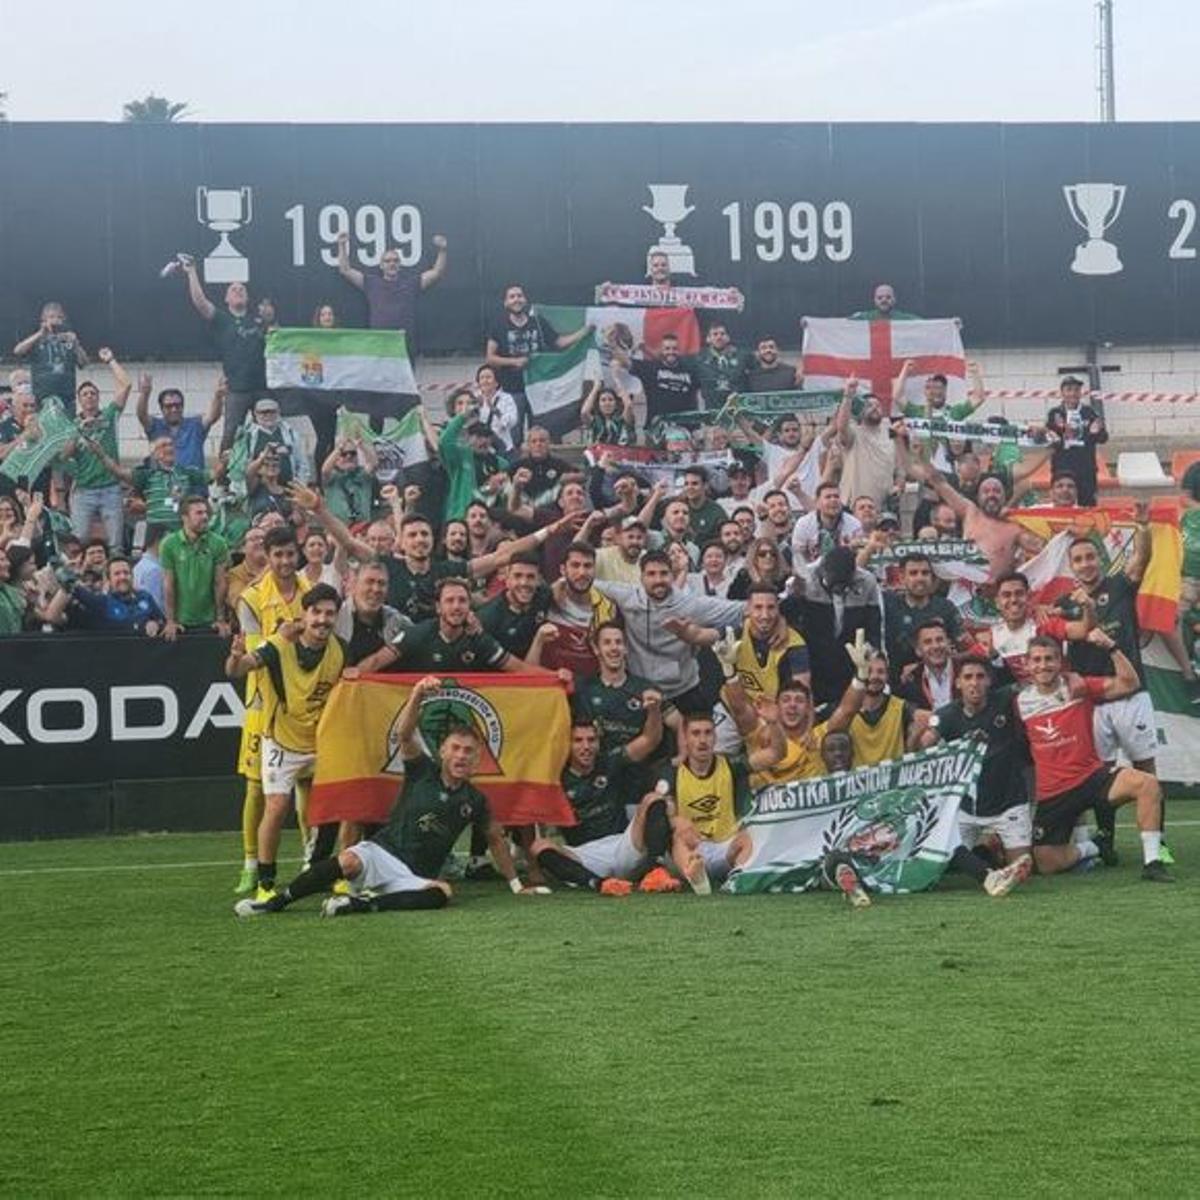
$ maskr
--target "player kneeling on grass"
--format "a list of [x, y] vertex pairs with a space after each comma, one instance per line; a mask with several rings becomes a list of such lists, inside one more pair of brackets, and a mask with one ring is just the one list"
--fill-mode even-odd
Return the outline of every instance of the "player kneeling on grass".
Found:
[[335, 916], [378, 911], [444, 908], [451, 896], [450, 886], [437, 877], [461, 833], [469, 826], [483, 827], [494, 861], [514, 893], [529, 893], [518, 878], [501, 825], [491, 818], [486, 797], [469, 782], [480, 761], [481, 741], [475, 729], [464, 725], [453, 725], [441, 740], [436, 762], [423, 752], [418, 733], [421, 704], [442, 685], [439, 679], [428, 675], [415, 685], [398, 720], [397, 733], [404, 754], [405, 776], [403, 794], [387, 824], [370, 839], [349, 847], [336, 856], [320, 860], [267, 901], [243, 900], [234, 907], [237, 916], [248, 917], [280, 911], [298, 899], [330, 890], [341, 878], [349, 882], [350, 894], [332, 896], [323, 903], [322, 915]]
[[[1090, 630], [1085, 641], [1108, 651], [1115, 673], [1111, 676], [1082, 676], [1064, 671], [1061, 645], [1052, 638], [1036, 637], [1029, 642], [1028, 665], [1031, 681], [1017, 694], [1017, 712], [1025, 727], [1035, 768], [1034, 858], [1040, 873], [1064, 872], [1088, 855], [1112, 858], [1111, 835], [1113, 809], [1128, 803], [1135, 803], [1144, 859], [1142, 878], [1152, 882], [1174, 882], [1161, 859], [1162, 825], [1162, 790], [1154, 775], [1132, 768], [1110, 769], [1100, 758], [1094, 738], [1094, 712], [1096, 704], [1110, 702], [1133, 694], [1141, 687], [1136, 668], [1110, 636], [1098, 628]], [[1072, 831], [1079, 815], [1092, 808], [1101, 829], [1094, 842], [1072, 844]]]
[[[566, 846], [539, 837], [531, 848], [538, 863], [548, 874], [568, 886], [585, 888], [610, 896], [628, 895], [632, 889], [631, 880], [645, 867], [669, 852], [671, 844], [670, 819], [664, 792], [651, 792], [642, 798], [631, 820], [626, 813], [627, 789], [620, 786], [622, 768], [647, 757], [661, 740], [660, 698], [656, 692], [645, 691], [640, 699], [647, 718], [641, 734], [599, 764], [599, 733], [593, 721], [579, 718], [572, 725], [570, 758], [562, 776], [563, 789], [579, 823], [562, 831]], [[657, 868], [646, 876], [647, 880], [659, 870], [675, 887], [650, 887], [643, 890], [677, 890], [680, 884], [668, 873]]]

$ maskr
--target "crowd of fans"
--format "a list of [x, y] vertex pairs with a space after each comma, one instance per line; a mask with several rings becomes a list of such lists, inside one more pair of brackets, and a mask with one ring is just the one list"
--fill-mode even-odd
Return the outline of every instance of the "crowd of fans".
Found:
[[[278, 320], [274, 304], [233, 283], [216, 304], [188, 260], [181, 260], [191, 304], [210, 328], [224, 375], [194, 415], [183, 393], [131, 378], [112, 349], [98, 349], [96, 371], [112, 376], [113, 399], [103, 406], [88, 354], [59, 303], [45, 303], [37, 330], [18, 342], [0, 407], [0, 459], [39, 436], [42, 408], [55, 397], [77, 432], [35, 480], [0, 474], [0, 634], [33, 636], [73, 630], [175, 639], [200, 630], [260, 639], [306, 621], [305, 595], [325, 597], [348, 666], [363, 670], [551, 670], [571, 675], [576, 720], [566, 786], [626, 771], [640, 795], [664, 761], [698, 776], [726, 762], [737, 808], [751, 786], [881, 761], [981, 725], [1009, 684], [1022, 689], [1066, 669], [1094, 682], [1095, 747], [1081, 778], [1047, 782], [1034, 735], [1016, 745], [987, 733], [1006, 768], [1038, 763], [1038, 801], [1081, 787], [1095, 765], [1131, 762], [1139, 779], [1102, 796], [1094, 787], [1100, 829], [1056, 828], [1042, 869], [1063, 869], [1111, 857], [1109, 803], [1143, 802], [1155, 752], [1133, 599], [1145, 564], [1144, 532], [1120, 579], [1102, 576], [1084, 538], [1070, 552], [1077, 587], [1052, 610], [1034, 608], [1020, 567], [1042, 544], [1005, 514], [1016, 504], [1088, 505], [1096, 502], [1096, 446], [1107, 438], [1104, 420], [1086, 404], [1080, 380], [1067, 378], [1045, 420], [1046, 447], [1030, 451], [908, 438], [904, 417], [967, 417], [987, 396], [974, 365], [967, 404], [947, 407], [945, 378], [929, 378], [922, 402], [893, 405], [849, 380], [834, 417], [818, 424], [787, 412], [771, 422], [695, 423], [684, 415], [717, 412], [733, 393], [794, 389], [803, 378], [768, 335], [739, 350], [724, 320], [708, 322], [700, 354], [683, 357], [671, 337], [652, 355], [614, 354], [605, 377], [579, 398], [578, 439], [606, 447], [591, 460], [561, 447], [531, 417], [522, 374], [530, 355], [574, 343], [531, 312], [523, 287], [506, 287], [472, 381], [449, 393], [442, 421], [428, 401], [420, 408], [428, 459], [398, 473], [381, 469], [370, 430], [412, 401], [386, 396], [365, 408], [360, 436], [339, 438], [332, 404], [267, 391], [263, 339]], [[413, 328], [422, 290], [436, 284], [448, 266], [444, 238], [435, 263], [421, 272], [386, 253], [379, 272], [356, 271], [341, 245], [341, 276], [366, 296], [371, 328]], [[971, 622], [948, 599], [936, 556], [911, 543], [966, 539], [985, 557], [999, 614], [990, 626]], [[1184, 622], [1169, 646], [1190, 682], [1193, 606], [1200, 602], [1200, 470], [1184, 479]], [[1011, 864], [1037, 841], [1027, 824], [1009, 837], [996, 821], [1026, 797], [996, 775], [979, 794], [979, 815]], [[711, 877], [737, 865], [736, 827], [698, 811], [687, 813]], [[247, 871], [270, 894], [281, 813], [266, 841], [247, 839]], [[145, 452], [122, 462], [117, 424], [134, 390]], [[233, 673], [257, 670], [252, 641], [236, 643]], [[642, 471], [622, 450], [656, 446], [655, 470]], [[315, 453], [287, 419], [302, 412], [314, 425]], [[312, 324], [336, 327], [336, 304], [321, 304]], [[1049, 460], [1049, 490], [1032, 494], [1034, 474]], [[895, 296], [880, 287], [873, 313], [887, 317]], [[221, 423], [220, 456], [206, 458], [206, 438]], [[247, 829], [257, 828], [264, 796], [253, 795]], [[703, 466], [689, 461], [697, 450], [727, 453]], [[1145, 862], [1162, 863], [1157, 840]]]

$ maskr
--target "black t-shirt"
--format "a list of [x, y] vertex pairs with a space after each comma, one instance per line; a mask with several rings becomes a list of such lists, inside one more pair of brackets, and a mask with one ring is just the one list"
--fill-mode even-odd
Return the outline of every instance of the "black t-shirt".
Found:
[[512, 464], [509, 469], [514, 475], [518, 470], [525, 469], [531, 471], [531, 480], [524, 490], [525, 494], [535, 506], [541, 506], [552, 502], [564, 474], [570, 474], [575, 468], [565, 460], [552, 456], [539, 459], [525, 457]]
[[1028, 800], [1024, 773], [1031, 761], [1023, 723], [1016, 717], [1013, 701], [1017, 685], [991, 690], [985, 707], [974, 715], [968, 715], [959, 700], [937, 709], [938, 732], [948, 742], [978, 731], [985, 736], [987, 746], [984, 762], [975, 795], [963, 797], [962, 809], [969, 814], [984, 817], [995, 816]]
[[780, 361], [768, 368], [760, 366], [755, 358], [747, 371], [746, 386], [748, 392], [788, 391], [795, 389], [795, 367]]
[[431, 560], [429, 570], [422, 574], [413, 573], [404, 559], [389, 555], [383, 561], [388, 577], [387, 603], [414, 622], [427, 621], [434, 617], [436, 609], [436, 586], [441, 579], [449, 577], [467, 577], [466, 566], [439, 560]]
[[266, 391], [265, 362], [265, 330], [258, 319], [247, 314], [235, 316], [226, 309], [216, 308], [211, 323], [212, 332], [230, 392], [251, 393]]
[[44, 336], [34, 347], [29, 356], [29, 366], [33, 392], [39, 402], [53, 396], [58, 397], [69, 414], [74, 416], [77, 362], [75, 342], [64, 332]]
[[680, 359], [672, 367], [657, 360], [635, 360], [632, 364], [632, 370], [642, 384], [646, 400], [646, 423], [674, 413], [694, 411], [698, 381], [694, 372]]
[[[558, 336], [550, 324], [541, 317], [530, 315], [524, 325], [516, 325], [505, 311], [491, 324], [486, 332], [486, 338], [496, 343], [498, 354], [503, 357], [517, 358], [555, 350]], [[524, 393], [525, 388], [522, 368], [500, 367], [496, 371], [501, 388], [511, 394]]]
[[510, 653], [523, 659], [528, 652], [538, 628], [547, 621], [551, 602], [550, 589], [543, 584], [537, 587], [531, 605], [522, 612], [514, 612], [509, 606], [506, 594], [502, 592], [481, 606], [477, 611], [478, 618], [485, 631]]
[[371, 839], [403, 862], [418, 875], [428, 879], [436, 878], [461, 833], [469, 824], [485, 831], [491, 822], [485, 796], [468, 782], [447, 789], [442, 778], [439, 765], [430, 757], [405, 759], [405, 782], [401, 800], [388, 823]]
[[619, 750], [596, 764], [590, 775], [578, 775], [568, 766], [561, 775], [562, 787], [577, 819], [577, 825], [562, 829], [563, 840], [570, 846], [578, 846], [602, 838], [621, 833], [628, 823], [625, 809], [626, 799], [614, 784], [621, 770], [623, 753]]
[[[1122, 573], [1105, 576], [1092, 594], [1096, 609], [1095, 618], [1097, 626], [1110, 636], [1135, 667], [1142, 687], [1145, 688], [1145, 676], [1140, 650], [1140, 641], [1136, 607], [1138, 586]], [[1070, 641], [1068, 645], [1068, 656], [1071, 667], [1081, 675], [1100, 676], [1112, 676], [1116, 674], [1110, 653], [1105, 649], [1083, 641]]]
[[401, 632], [393, 639], [392, 645], [399, 653], [398, 665], [405, 671], [472, 672], [500, 670], [509, 657], [508, 652], [487, 632], [474, 633], [466, 632], [453, 641], [448, 641], [441, 635], [438, 619], [420, 622]]

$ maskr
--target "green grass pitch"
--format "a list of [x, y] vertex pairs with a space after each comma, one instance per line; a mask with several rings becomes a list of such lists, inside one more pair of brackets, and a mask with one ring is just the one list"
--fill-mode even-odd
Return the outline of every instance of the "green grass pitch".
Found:
[[1174, 804], [1177, 885], [1140, 883], [1136, 833], [1122, 825], [1118, 869], [1030, 883], [1005, 901], [990, 900], [957, 878], [934, 894], [881, 900], [854, 913], [838, 897], [512, 896], [500, 885], [464, 885], [447, 911], [321, 921], [314, 899], [278, 917], [240, 923], [230, 913], [239, 846], [236, 834], [145, 837], [0, 846], [6, 932], [0, 1001], [4, 1069], [0, 1074], [0, 1189], [6, 1194], [179, 1194], [475, 1196], [1034, 1196], [1195, 1194], [1200, 1142], [1200, 803]]

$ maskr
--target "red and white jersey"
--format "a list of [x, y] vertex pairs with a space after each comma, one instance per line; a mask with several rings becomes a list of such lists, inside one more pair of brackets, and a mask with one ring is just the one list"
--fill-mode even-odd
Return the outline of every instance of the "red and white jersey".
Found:
[[990, 637], [994, 655], [999, 656], [1018, 684], [1025, 684], [1030, 681], [1027, 660], [1029, 642], [1036, 636], [1049, 636], [1061, 642], [1066, 639], [1066, 623], [1063, 618], [1051, 616], [1037, 621], [1031, 616], [1015, 630], [1011, 628], [1002, 620], [990, 627]]
[[1017, 713], [1024, 725], [1035, 768], [1037, 803], [1045, 802], [1081, 784], [1104, 765], [1096, 750], [1093, 733], [1093, 715], [1095, 703], [1103, 699], [1106, 679], [1098, 677], [1064, 676], [1052, 692], [1043, 693], [1033, 683], [1022, 687], [1015, 700]]

